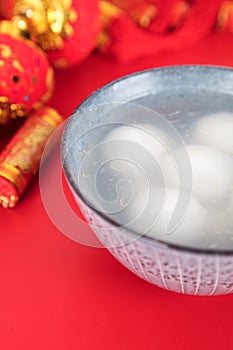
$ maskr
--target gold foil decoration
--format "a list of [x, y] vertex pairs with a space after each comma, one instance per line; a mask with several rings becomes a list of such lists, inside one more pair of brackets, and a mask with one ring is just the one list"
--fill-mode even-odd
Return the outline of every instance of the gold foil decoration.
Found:
[[[28, 185], [33, 177], [37, 172], [39, 168], [40, 162], [44, 149], [49, 138], [58, 125], [63, 121], [63, 118], [59, 115], [57, 111], [52, 108], [46, 106], [29, 115], [27, 119], [21, 127], [16, 133], [0, 155], [0, 203], [5, 207], [13, 207]], [[4, 189], [4, 184], [1, 183], [1, 177], [8, 181], [8, 185], [7, 189]], [[17, 197], [15, 194], [15, 188], [17, 191]]]
[[63, 48], [63, 40], [73, 35], [73, 30], [72, 23], [77, 21], [78, 15], [72, 7], [72, 0], [18, 0], [15, 4], [13, 12], [13, 20], [21, 34], [23, 36], [37, 42], [43, 50], [55, 50]]
[[26, 114], [24, 106], [21, 104], [13, 104], [9, 101], [8, 97], [4, 96], [0, 96], [0, 125], [6, 125], [10, 118], [15, 119], [19, 117], [25, 117]]

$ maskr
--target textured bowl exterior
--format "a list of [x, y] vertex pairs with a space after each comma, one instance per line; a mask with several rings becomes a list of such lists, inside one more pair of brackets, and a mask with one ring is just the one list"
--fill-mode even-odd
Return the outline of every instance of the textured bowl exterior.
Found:
[[[176, 246], [157, 241], [147, 237], [139, 237], [134, 233], [122, 227], [119, 227], [88, 206], [80, 196], [77, 185], [72, 177], [72, 164], [70, 160], [64, 166], [65, 173], [79, 207], [99, 239], [115, 258], [131, 271], [146, 281], [165, 289], [185, 294], [198, 295], [213, 295], [228, 294], [233, 292], [233, 252], [207, 251]], [[175, 89], [178, 83], [183, 84], [185, 90], [187, 83], [203, 89], [213, 89], [233, 94], [233, 70], [225, 68], [206, 66], [182, 66], [178, 67], [169, 67], [143, 72], [123, 78], [104, 87], [93, 94], [74, 112], [67, 125], [63, 136], [62, 145], [63, 159], [76, 132], [74, 126], [79, 124], [85, 131], [84, 120], [82, 124], [82, 109], [102, 103], [114, 101], [121, 101], [126, 102], [136, 97], [147, 95], [151, 93], [155, 94], [157, 90], [166, 89], [171, 85]], [[95, 118], [94, 114], [90, 118], [90, 122]], [[122, 100], [122, 90], [125, 94]], [[146, 83], [143, 87], [142, 81]]]
[[[219, 295], [233, 293], [233, 257], [227, 255], [209, 254], [186, 251], [169, 247], [162, 243], [156, 242], [145, 237], [134, 238], [130, 237], [130, 232], [122, 228], [117, 228], [112, 224], [107, 222], [100, 216], [91, 209], [78, 197], [74, 195], [77, 202], [83, 214], [101, 242], [118, 261], [135, 274], [147, 281], [164, 289], [185, 294], [198, 295]], [[129, 241], [131, 238], [131, 243], [125, 244], [125, 239], [128, 234]]]

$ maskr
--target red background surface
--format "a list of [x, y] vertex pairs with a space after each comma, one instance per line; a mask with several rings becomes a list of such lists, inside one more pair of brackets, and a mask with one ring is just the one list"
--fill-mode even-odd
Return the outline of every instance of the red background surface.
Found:
[[[73, 242], [60, 233], [51, 222], [46, 213], [41, 200], [37, 177], [15, 210], [0, 209], [0, 350], [103, 349], [226, 349], [233, 349], [233, 295], [214, 297], [199, 297], [185, 296], [162, 290], [143, 281], [121, 266], [106, 250], [90, 248]], [[55, 107], [67, 118], [77, 105], [94, 90], [116, 78], [132, 72], [156, 66], [189, 63], [212, 64], [233, 66], [233, 35], [204, 38], [199, 44], [175, 53], [165, 53], [155, 57], [143, 58], [132, 63], [118, 63], [98, 55], [91, 56], [87, 61], [68, 71], [56, 72], [56, 89], [51, 105]]]

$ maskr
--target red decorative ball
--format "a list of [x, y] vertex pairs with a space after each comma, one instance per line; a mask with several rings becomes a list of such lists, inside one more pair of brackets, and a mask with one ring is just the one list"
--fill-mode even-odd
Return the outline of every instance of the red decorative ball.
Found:
[[85, 59], [96, 46], [98, 34], [101, 32], [101, 17], [98, 0], [69, 0], [65, 1], [59, 0], [38, 0], [36, 2], [25, 0], [10, 0], [9, 2], [0, 2], [0, 15], [7, 19], [11, 19], [24, 37], [28, 37], [44, 50], [48, 55], [50, 60], [55, 67], [64, 68], [71, 66]]
[[72, 8], [76, 14], [76, 20], [69, 22], [73, 29], [72, 31], [73, 33], [66, 38], [63, 39], [63, 48], [60, 49], [47, 51], [48, 56], [51, 62], [55, 67], [60, 68], [66, 68], [75, 64], [85, 59], [95, 47], [97, 42], [97, 37], [101, 30], [101, 22], [99, 5], [97, 0], [87, 0], [83, 1], [77, 0], [73, 0], [72, 4]]
[[16, 2], [15, 0], [10, 0], [6, 1], [0, 1], [0, 16], [6, 19], [10, 19], [11, 18], [13, 14], [13, 10]]
[[4, 118], [10, 117], [24, 116], [32, 109], [36, 109], [48, 100], [53, 91], [54, 83], [54, 78], [53, 71], [49, 63], [45, 54], [40, 49], [30, 42], [22, 39], [17, 39], [4, 34], [0, 34], [0, 124], [4, 122]]

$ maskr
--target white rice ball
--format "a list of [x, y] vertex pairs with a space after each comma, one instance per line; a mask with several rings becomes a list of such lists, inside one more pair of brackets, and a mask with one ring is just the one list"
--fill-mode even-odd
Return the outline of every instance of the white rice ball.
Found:
[[[190, 177], [192, 177], [192, 183], [193, 193], [197, 198], [198, 200], [203, 201], [215, 202], [224, 199], [229, 193], [233, 185], [233, 161], [230, 156], [226, 155], [225, 153], [211, 147], [199, 145], [187, 145], [186, 150], [190, 160], [192, 173], [190, 175], [190, 169], [187, 163], [187, 158], [184, 158], [184, 149], [178, 149], [172, 153], [176, 160], [175, 166], [170, 156], [164, 156], [164, 167], [169, 175], [168, 184], [173, 187], [177, 187], [189, 192], [190, 190]], [[180, 183], [178, 170], [182, 175], [182, 182]]]
[[138, 193], [137, 200], [133, 204], [128, 211], [128, 227], [137, 232], [162, 241], [188, 245], [200, 246], [203, 235], [203, 232], [205, 216], [204, 210], [198, 201], [192, 196], [182, 193], [179, 201], [179, 190], [172, 188], [167, 188], [165, 193], [163, 188], [151, 189], [149, 196], [147, 192], [142, 191]]
[[224, 151], [233, 155], [233, 113], [227, 112], [219, 112], [217, 113], [209, 114], [197, 120], [195, 124], [192, 129], [192, 136], [193, 142], [203, 144], [214, 147], [220, 150]]
[[106, 168], [110, 175], [114, 175], [119, 177], [123, 176], [138, 182], [138, 187], [141, 187], [141, 183], [145, 187], [157, 182], [161, 186], [162, 179], [158, 160], [161, 155], [167, 151], [167, 147], [171, 147], [173, 141], [171, 137], [161, 130], [148, 124], [135, 125], [137, 126], [129, 125], [120, 126], [111, 130], [101, 141], [100, 156], [101, 163], [106, 163]]

